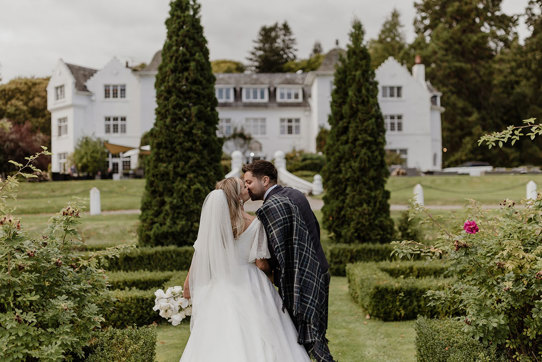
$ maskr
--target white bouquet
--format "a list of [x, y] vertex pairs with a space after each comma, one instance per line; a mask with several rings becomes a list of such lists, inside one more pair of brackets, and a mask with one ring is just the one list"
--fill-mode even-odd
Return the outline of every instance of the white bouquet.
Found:
[[160, 316], [168, 320], [173, 326], [177, 326], [186, 316], [190, 316], [192, 311], [191, 300], [183, 298], [183, 290], [181, 286], [176, 286], [168, 288], [165, 293], [162, 289], [159, 289], [154, 293], [156, 297], [155, 300], [155, 305], [153, 308], [154, 311], [159, 311]]

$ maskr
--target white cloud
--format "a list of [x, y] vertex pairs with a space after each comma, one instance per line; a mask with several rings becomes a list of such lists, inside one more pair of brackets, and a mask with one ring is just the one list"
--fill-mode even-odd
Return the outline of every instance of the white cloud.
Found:
[[[0, 0], [0, 72], [4, 83], [17, 76], [48, 76], [57, 61], [61, 57], [67, 62], [99, 69], [114, 56], [132, 63], [149, 62], [155, 52], [161, 48], [166, 35], [165, 21], [169, 11], [169, 0], [16, 0]], [[413, 1], [397, 0], [250, 0], [200, 0], [202, 7], [202, 20], [212, 59], [228, 58], [244, 61], [261, 26], [287, 20], [297, 40], [298, 57], [306, 57], [317, 39], [326, 51], [333, 47], [337, 38], [343, 47], [347, 41], [352, 20], [356, 17], [360, 19], [366, 31], [366, 39], [376, 37], [384, 20], [395, 7], [400, 11], [408, 41], [414, 37], [412, 23], [415, 13]], [[528, 0], [504, 0], [503, 9], [508, 13], [521, 13]], [[522, 28], [523, 37], [527, 32]]]

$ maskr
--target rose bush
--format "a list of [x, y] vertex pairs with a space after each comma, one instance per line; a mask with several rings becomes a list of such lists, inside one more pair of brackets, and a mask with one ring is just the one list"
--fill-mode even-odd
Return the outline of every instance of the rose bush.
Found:
[[494, 346], [509, 359], [531, 361], [539, 361], [542, 357], [542, 198], [535, 201], [522, 201], [520, 205], [506, 199], [499, 210], [486, 211], [474, 204], [469, 209], [469, 217], [462, 230], [458, 224], [457, 230], [448, 231], [441, 227], [441, 234], [435, 244], [431, 246], [410, 242], [395, 243], [395, 254], [402, 256], [414, 254], [445, 259], [450, 263], [449, 273], [455, 276], [456, 282], [448, 289], [428, 293], [433, 300], [433, 304], [445, 309], [453, 305], [463, 311], [463, 331], [487, 346]]

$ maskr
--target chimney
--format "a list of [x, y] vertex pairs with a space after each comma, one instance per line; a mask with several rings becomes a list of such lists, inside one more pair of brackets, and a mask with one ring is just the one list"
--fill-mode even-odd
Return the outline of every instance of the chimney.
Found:
[[412, 69], [412, 74], [415, 79], [425, 86], [425, 67], [423, 63], [422, 65], [421, 57], [418, 55], [416, 55], [415, 60], [415, 64]]

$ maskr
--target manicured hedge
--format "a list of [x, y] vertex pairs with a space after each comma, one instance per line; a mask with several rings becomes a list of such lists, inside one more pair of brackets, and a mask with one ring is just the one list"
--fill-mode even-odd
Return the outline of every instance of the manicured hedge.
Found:
[[127, 272], [122, 271], [118, 272], [109, 272], [107, 273], [110, 289], [129, 289], [133, 288], [142, 290], [146, 290], [154, 288], [162, 288], [166, 282], [170, 280], [175, 273], [171, 271], [165, 272], [157, 272], [141, 271]]
[[422, 317], [417, 320], [415, 325], [416, 335], [416, 342], [417, 360], [420, 362], [448, 362], [505, 361], [506, 359], [499, 355], [494, 348], [486, 348], [482, 344], [463, 332], [462, 329], [465, 322], [449, 319], [429, 319]]
[[[446, 265], [439, 262], [414, 261], [402, 262], [396, 261], [394, 262], [366, 263], [348, 264], [346, 272], [349, 284], [349, 290], [353, 299], [359, 304], [372, 316], [386, 321], [415, 319], [418, 315], [433, 316], [437, 314], [437, 308], [428, 305], [429, 300], [424, 295], [429, 290], [443, 289], [452, 279], [436, 278], [435, 275], [442, 275], [446, 269]], [[413, 278], [409, 273], [415, 276], [419, 276], [424, 278]], [[392, 275], [388, 274], [386, 270], [390, 271]]]
[[115, 361], [137, 362], [140, 361], [154, 361], [156, 356], [156, 348], [157, 332], [155, 326], [145, 326], [147, 327], [119, 329], [108, 328], [98, 334], [98, 338], [94, 340], [90, 347], [91, 353], [86, 357], [85, 361], [92, 362]]
[[194, 249], [190, 246], [183, 247], [171, 246], [161, 246], [159, 247], [145, 247], [132, 249], [115, 258], [110, 258], [108, 264], [104, 266], [106, 270], [115, 271], [136, 271], [140, 270], [157, 271], [164, 271], [187, 270], [189, 269]]
[[338, 276], [346, 276], [346, 265], [351, 263], [362, 262], [376, 262], [380, 261], [391, 260], [391, 254], [393, 250], [393, 246], [390, 244], [381, 244], [366, 243], [362, 244], [331, 244], [326, 249], [327, 258], [330, 265], [330, 269], [331, 275]]
[[145, 290], [132, 289], [128, 290], [113, 290], [112, 294], [115, 300], [112, 305], [104, 306], [108, 312], [105, 317], [106, 319], [105, 325], [117, 328], [133, 325], [141, 326], [150, 324], [154, 322], [160, 322], [165, 320], [159, 316], [158, 312], [151, 310], [154, 306], [154, 301], [155, 297], [154, 292], [159, 288], [164, 289], [171, 286], [181, 285], [182, 287], [187, 271], [173, 272], [171, 278], [161, 286]]

